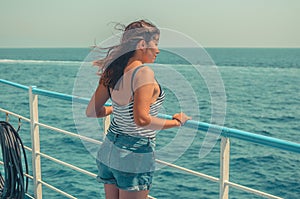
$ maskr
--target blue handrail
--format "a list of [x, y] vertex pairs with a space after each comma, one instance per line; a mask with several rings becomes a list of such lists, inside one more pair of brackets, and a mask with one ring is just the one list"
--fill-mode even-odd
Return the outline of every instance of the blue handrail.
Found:
[[76, 96], [65, 94], [57, 92], [45, 90], [36, 88], [32, 88], [32, 90], [33, 94], [46, 96], [63, 100], [76, 102], [86, 104], [88, 104], [89, 100], [88, 98], [84, 98]]
[[[221, 136], [231, 138], [235, 138], [246, 141], [267, 146], [293, 152], [300, 153], [300, 143], [297, 143], [289, 141], [271, 137], [266, 136], [252, 133], [236, 129], [229, 128], [211, 124], [197, 121], [193, 120], [188, 120], [184, 126], [190, 128], [197, 129], [202, 131], [206, 131], [211, 130], [208, 132], [214, 133], [214, 132], [219, 134], [221, 131]], [[88, 104], [89, 100], [88, 98], [84, 98], [76, 96], [64, 94], [62, 93], [45, 90], [36, 88], [37, 87], [32, 87], [32, 91], [34, 94], [46, 96], [63, 100], [76, 102], [79, 103]], [[18, 88], [25, 90], [29, 90], [29, 87], [24, 85], [5, 80], [1, 79], [0, 78], [0, 82]], [[165, 119], [172, 119], [172, 116], [164, 114], [159, 114], [158, 117]], [[110, 107], [111, 103], [106, 103], [105, 105]]]
[[27, 86], [25, 86], [21, 84], [16, 83], [2, 79], [0, 79], [0, 82], [8, 85], [13, 86], [17, 88], [24, 89], [22, 90], [27, 90], [30, 88]]

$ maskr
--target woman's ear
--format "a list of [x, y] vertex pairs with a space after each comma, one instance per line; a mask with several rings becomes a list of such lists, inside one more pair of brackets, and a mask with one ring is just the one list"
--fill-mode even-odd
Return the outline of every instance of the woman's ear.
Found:
[[145, 40], [140, 40], [137, 45], [136, 50], [142, 50], [144, 52], [146, 49], [146, 44]]

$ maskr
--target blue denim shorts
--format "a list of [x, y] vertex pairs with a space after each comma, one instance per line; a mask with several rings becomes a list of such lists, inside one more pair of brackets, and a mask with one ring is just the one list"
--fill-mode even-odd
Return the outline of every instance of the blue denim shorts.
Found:
[[155, 139], [146, 138], [140, 137], [134, 137], [129, 135], [123, 134], [117, 134], [109, 132], [106, 137], [98, 152], [97, 159], [98, 173], [97, 180], [106, 184], [115, 184], [118, 188], [129, 191], [149, 190], [152, 184], [153, 175], [155, 168], [155, 160], [154, 155], [155, 143]]

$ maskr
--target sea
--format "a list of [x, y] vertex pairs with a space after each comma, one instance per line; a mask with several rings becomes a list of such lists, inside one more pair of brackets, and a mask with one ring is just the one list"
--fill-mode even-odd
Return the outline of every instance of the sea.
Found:
[[[300, 143], [300, 48], [206, 48], [202, 50], [211, 63], [198, 68], [177, 53], [184, 52], [192, 57], [201, 57], [193, 49], [183, 48], [178, 50], [170, 49], [161, 50], [155, 63], [148, 65], [154, 68], [157, 78], [166, 92], [166, 101], [161, 113], [171, 115], [182, 111], [192, 116], [195, 121], [211, 123], [262, 135]], [[88, 48], [0, 48], [0, 78], [20, 84], [71, 95], [75, 94], [87, 98], [91, 96], [98, 83], [97, 69], [87, 60], [92, 50]], [[237, 139], [230, 138], [230, 181], [287, 199], [300, 199], [300, 154], [269, 147]], [[156, 140], [158, 152], [167, 149], [168, 154], [159, 156], [177, 165], [219, 178], [220, 174], [220, 138], [215, 136], [211, 139], [206, 139], [210, 133], [189, 128], [183, 127], [158, 131]], [[159, 199], [215, 199], [219, 197], [219, 183], [212, 182], [169, 167], [157, 165], [150, 195]], [[87, 199], [105, 198], [103, 186], [93, 178], [43, 158], [41, 160], [42, 180], [80, 199]], [[40, 127], [41, 152], [97, 174], [95, 158], [84, 142], [78, 139]], [[92, 131], [88, 128], [82, 128], [76, 118], [72, 102], [39, 95], [39, 121], [43, 123], [86, 136], [96, 136], [102, 134], [101, 130]], [[0, 83], [0, 107], [29, 118], [28, 92]], [[19, 133], [25, 145], [31, 147], [30, 128], [28, 123], [10, 116], [9, 120], [16, 129], [21, 124]], [[261, 197], [230, 187], [229, 199], [257, 199]], [[43, 186], [43, 197], [47, 199], [66, 198]], [[29, 193], [33, 196], [32, 181], [29, 180]], [[0, 112], [0, 120], [5, 120], [6, 115]], [[199, 155], [202, 148], [206, 148], [206, 154]], [[26, 151], [31, 166], [30, 151]], [[204, 72], [213, 68], [213, 74]], [[100, 119], [93, 119], [99, 121], [97, 124], [101, 125]], [[83, 72], [89, 76], [82, 76]], [[85, 117], [83, 112], [81, 118]]]

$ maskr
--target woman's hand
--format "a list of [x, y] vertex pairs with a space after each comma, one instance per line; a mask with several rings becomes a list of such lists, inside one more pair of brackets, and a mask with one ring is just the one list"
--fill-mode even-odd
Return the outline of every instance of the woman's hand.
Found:
[[172, 119], [178, 121], [179, 125], [180, 126], [184, 125], [186, 121], [191, 119], [193, 119], [185, 114], [186, 113], [180, 112], [182, 113], [177, 113], [173, 115]]

